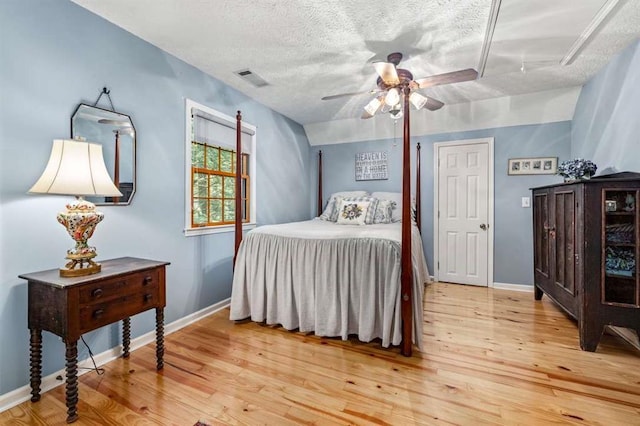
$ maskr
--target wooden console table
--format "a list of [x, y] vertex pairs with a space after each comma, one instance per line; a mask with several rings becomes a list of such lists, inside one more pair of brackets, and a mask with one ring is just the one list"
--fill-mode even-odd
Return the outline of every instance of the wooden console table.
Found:
[[156, 312], [156, 346], [157, 370], [163, 369], [164, 341], [165, 273], [165, 266], [170, 263], [129, 257], [102, 261], [102, 272], [93, 275], [67, 278], [60, 277], [57, 269], [26, 274], [18, 276], [28, 281], [28, 325], [30, 332], [30, 368], [31, 402], [37, 402], [40, 398], [42, 347], [42, 330], [48, 331], [61, 337], [66, 346], [66, 391], [67, 423], [72, 423], [78, 418], [77, 409], [78, 396], [77, 373], [77, 342], [81, 335], [108, 324], [123, 320], [123, 357], [129, 357], [130, 333], [130, 316], [155, 308]]

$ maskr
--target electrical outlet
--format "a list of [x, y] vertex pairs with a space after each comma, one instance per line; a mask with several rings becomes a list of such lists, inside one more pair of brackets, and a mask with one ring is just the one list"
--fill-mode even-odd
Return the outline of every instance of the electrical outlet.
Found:
[[529, 208], [530, 206], [530, 197], [522, 197], [521, 200], [521, 206], [524, 208]]

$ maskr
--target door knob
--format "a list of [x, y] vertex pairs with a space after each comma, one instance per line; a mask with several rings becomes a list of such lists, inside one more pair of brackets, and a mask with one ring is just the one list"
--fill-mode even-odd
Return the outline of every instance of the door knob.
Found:
[[480, 224], [480, 228], [483, 230], [487, 230], [489, 226], [488, 224]]

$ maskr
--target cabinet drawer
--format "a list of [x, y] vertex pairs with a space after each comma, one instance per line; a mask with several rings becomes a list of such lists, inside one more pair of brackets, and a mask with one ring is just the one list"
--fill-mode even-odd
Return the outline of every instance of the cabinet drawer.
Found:
[[91, 303], [102, 302], [119, 297], [136, 294], [146, 291], [151, 292], [153, 287], [156, 295], [159, 281], [158, 270], [154, 269], [109, 280], [106, 280], [82, 287], [79, 291], [79, 300], [81, 305]]
[[102, 302], [87, 304], [80, 307], [79, 319], [80, 321], [80, 333], [84, 333], [105, 325], [118, 321], [149, 309], [159, 306], [159, 301], [158, 286], [156, 285], [142, 291], [113, 299], [107, 302]]

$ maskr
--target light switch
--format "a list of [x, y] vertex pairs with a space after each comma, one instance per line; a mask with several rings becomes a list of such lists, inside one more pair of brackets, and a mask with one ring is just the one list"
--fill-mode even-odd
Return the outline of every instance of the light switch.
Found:
[[529, 208], [530, 206], [530, 197], [522, 197], [521, 200], [521, 204], [523, 208]]

